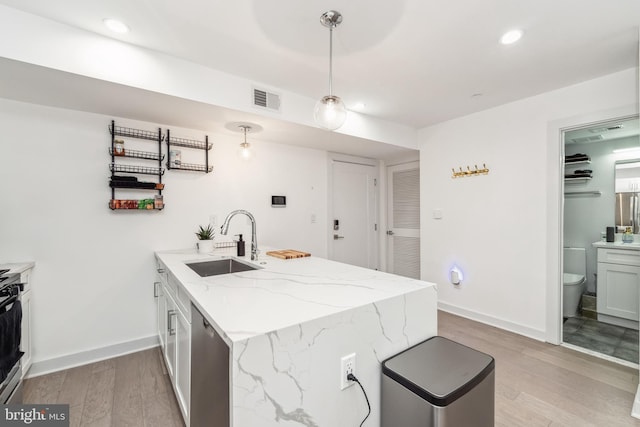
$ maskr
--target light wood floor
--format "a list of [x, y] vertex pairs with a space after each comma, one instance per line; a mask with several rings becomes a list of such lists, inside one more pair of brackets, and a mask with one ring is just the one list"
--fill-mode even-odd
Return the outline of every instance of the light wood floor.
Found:
[[70, 405], [70, 425], [88, 427], [108, 426], [119, 427], [133, 426], [174, 427], [184, 427], [180, 411], [158, 348], [148, 350], [26, 380], [24, 384], [24, 403], [47, 404], [61, 403]]
[[[631, 417], [630, 413], [638, 381], [638, 371], [562, 347], [543, 343], [446, 313], [439, 312], [439, 334], [493, 356], [496, 361], [496, 427], [515, 427], [560, 426], [599, 427], [640, 426], [640, 421]], [[179, 410], [160, 355], [159, 348], [141, 352], [31, 379], [25, 381], [25, 403], [70, 403], [71, 426], [154, 426], [183, 426]]]
[[632, 418], [630, 414], [638, 382], [638, 370], [626, 367], [565, 348], [544, 343], [442, 312], [438, 312], [439, 334], [493, 356], [496, 363], [496, 426], [512, 427], [559, 426], [593, 427], [640, 426], [640, 420]]

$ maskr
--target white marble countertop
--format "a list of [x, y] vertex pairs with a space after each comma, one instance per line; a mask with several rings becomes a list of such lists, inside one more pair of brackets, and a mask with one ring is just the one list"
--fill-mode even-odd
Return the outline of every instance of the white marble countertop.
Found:
[[602, 241], [593, 242], [592, 246], [598, 248], [624, 249], [625, 250], [633, 250], [640, 251], [640, 239], [634, 239], [634, 242], [630, 243], [625, 243], [621, 241], [608, 242]]
[[22, 273], [31, 268], [35, 267], [35, 262], [18, 262], [16, 263], [8, 263], [0, 264], [0, 270], [7, 269], [11, 270], [7, 274]]
[[263, 252], [257, 261], [250, 261], [249, 256], [237, 258], [244, 262], [256, 265], [261, 269], [208, 277], [201, 277], [184, 264], [185, 262], [221, 259], [229, 250], [218, 250], [211, 254], [198, 254], [193, 250], [162, 251], [155, 253], [157, 257], [184, 288], [194, 303], [230, 345], [257, 336], [394, 297], [409, 294], [431, 287], [435, 288], [435, 284], [373, 270], [358, 267], [311, 256], [304, 258], [284, 260], [265, 255], [266, 249], [262, 248]]

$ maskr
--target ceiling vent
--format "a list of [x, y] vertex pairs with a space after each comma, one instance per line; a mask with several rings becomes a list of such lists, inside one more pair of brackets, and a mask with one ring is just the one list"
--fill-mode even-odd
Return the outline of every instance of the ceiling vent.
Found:
[[614, 125], [607, 127], [595, 128], [589, 129], [589, 132], [594, 133], [602, 133], [610, 131], [622, 129], [624, 126], [620, 124], [616, 125]]
[[571, 142], [576, 143], [582, 143], [595, 142], [600, 141], [604, 139], [601, 135], [594, 135], [596, 136], [591, 136], [575, 138], [571, 139]]
[[269, 109], [275, 111], [280, 111], [281, 102], [278, 94], [268, 92], [264, 90], [253, 88], [253, 105], [257, 107]]

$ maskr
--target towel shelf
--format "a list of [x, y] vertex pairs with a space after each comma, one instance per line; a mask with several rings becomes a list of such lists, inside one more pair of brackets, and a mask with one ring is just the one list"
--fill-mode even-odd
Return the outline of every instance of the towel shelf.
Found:
[[603, 192], [599, 191], [576, 191], [574, 192], [565, 192], [564, 195], [567, 196], [579, 197], [582, 196], [601, 196]]
[[581, 161], [571, 162], [566, 162], [564, 163], [565, 167], [570, 166], [575, 166], [587, 164], [591, 164], [591, 160], [585, 160]]
[[573, 178], [564, 178], [565, 183], [568, 184], [576, 184], [585, 183], [591, 180], [593, 178], [589, 177], [575, 177]]

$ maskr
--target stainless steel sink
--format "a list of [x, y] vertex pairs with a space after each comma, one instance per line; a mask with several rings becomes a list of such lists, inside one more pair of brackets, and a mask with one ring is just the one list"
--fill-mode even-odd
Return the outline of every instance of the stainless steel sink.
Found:
[[226, 259], [198, 262], [186, 263], [186, 265], [202, 277], [206, 277], [218, 275], [234, 273], [259, 269], [258, 267], [243, 263], [231, 258], [226, 258]]

